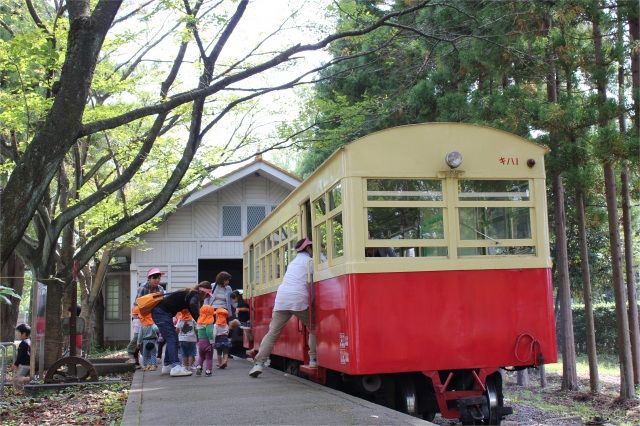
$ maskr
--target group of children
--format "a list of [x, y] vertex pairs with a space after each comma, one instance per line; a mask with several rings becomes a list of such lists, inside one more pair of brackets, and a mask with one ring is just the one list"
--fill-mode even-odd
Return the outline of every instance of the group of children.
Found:
[[[200, 309], [200, 315], [196, 323], [188, 309], [184, 309], [175, 316], [174, 323], [178, 334], [179, 352], [184, 369], [196, 369], [196, 375], [202, 375], [203, 368], [206, 376], [212, 376], [213, 349], [217, 352], [218, 368], [222, 369], [226, 368], [231, 344], [229, 337], [229, 327], [227, 320], [229, 313], [224, 307], [215, 309], [209, 305], [203, 305]], [[134, 306], [131, 313], [132, 317], [133, 337], [128, 347], [128, 351], [132, 358], [132, 362], [138, 362], [138, 352], [142, 352], [142, 370], [147, 371], [157, 371], [157, 359], [162, 356], [162, 345], [163, 341], [158, 328], [154, 323], [151, 314], [141, 314], [137, 306]]]

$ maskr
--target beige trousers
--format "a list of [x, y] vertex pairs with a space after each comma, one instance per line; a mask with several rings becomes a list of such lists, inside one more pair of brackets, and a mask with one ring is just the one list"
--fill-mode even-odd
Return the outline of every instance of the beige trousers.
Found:
[[[295, 316], [309, 329], [309, 309], [302, 311], [273, 311], [272, 319], [269, 326], [269, 331], [262, 340], [260, 346], [259, 351], [254, 360], [257, 363], [263, 363], [269, 358], [274, 346], [277, 341], [282, 330], [292, 315]], [[316, 335], [310, 332], [309, 335], [309, 356], [312, 360], [316, 358]]]

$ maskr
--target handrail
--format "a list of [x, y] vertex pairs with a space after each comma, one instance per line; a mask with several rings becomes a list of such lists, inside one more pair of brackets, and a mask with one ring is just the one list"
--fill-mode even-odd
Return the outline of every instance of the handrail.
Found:
[[5, 383], [6, 383], [6, 373], [7, 367], [6, 363], [7, 353], [7, 347], [10, 346], [13, 348], [12, 355], [13, 360], [12, 364], [14, 363], [17, 355], [16, 346], [14, 342], [0, 342], [0, 351], [2, 351], [2, 359], [0, 367], [0, 395], [3, 395]]

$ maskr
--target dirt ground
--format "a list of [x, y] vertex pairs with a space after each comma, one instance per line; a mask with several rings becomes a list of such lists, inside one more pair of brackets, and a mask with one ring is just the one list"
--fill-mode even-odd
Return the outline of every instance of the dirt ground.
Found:
[[[103, 385], [88, 385], [68, 387], [57, 390], [52, 390], [33, 392], [18, 391], [11, 386], [5, 386], [3, 395], [0, 395], [0, 426], [33, 425], [117, 425], [121, 423], [132, 379], [133, 373], [120, 374], [121, 383], [111, 383]], [[125, 351], [112, 353], [109, 357], [121, 357]]]
[[[640, 425], [640, 401], [636, 400], [622, 404], [618, 398], [619, 388], [619, 376], [601, 376], [602, 392], [595, 396], [589, 392], [588, 378], [581, 376], [581, 390], [570, 392], [560, 390], [561, 377], [556, 373], [547, 374], [548, 385], [545, 389], [540, 388], [538, 378], [530, 375], [530, 385], [526, 387], [517, 385], [516, 373], [507, 373], [504, 388], [504, 406], [511, 406], [515, 412], [503, 420], [503, 426], [524, 426], [547, 425], [562, 426], [585, 425]], [[71, 425], [75, 424], [104, 425], [118, 425], [121, 421], [133, 374], [121, 375], [123, 383], [98, 386], [71, 387], [56, 391], [39, 392], [31, 395], [18, 393], [11, 387], [5, 387], [5, 392], [0, 398], [0, 425], [13, 425], [35, 424], [44, 425]], [[453, 425], [458, 424], [438, 417], [433, 422], [442, 425]]]

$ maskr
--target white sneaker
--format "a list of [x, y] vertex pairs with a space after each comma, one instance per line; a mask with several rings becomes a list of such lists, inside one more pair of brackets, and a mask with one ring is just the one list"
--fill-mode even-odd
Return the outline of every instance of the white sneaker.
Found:
[[311, 359], [308, 364], [308, 367], [311, 368], [317, 368], [318, 366], [317, 360], [315, 359]]
[[187, 369], [180, 365], [173, 367], [170, 372], [170, 376], [172, 377], [185, 376], [189, 376], [193, 374], [193, 372]]
[[249, 375], [254, 378], [258, 377], [263, 371], [263, 365], [261, 364], [255, 364], [251, 370], [250, 369]]
[[170, 373], [173, 367], [172, 365], [164, 365], [162, 368], [161, 375], [171, 374]]

